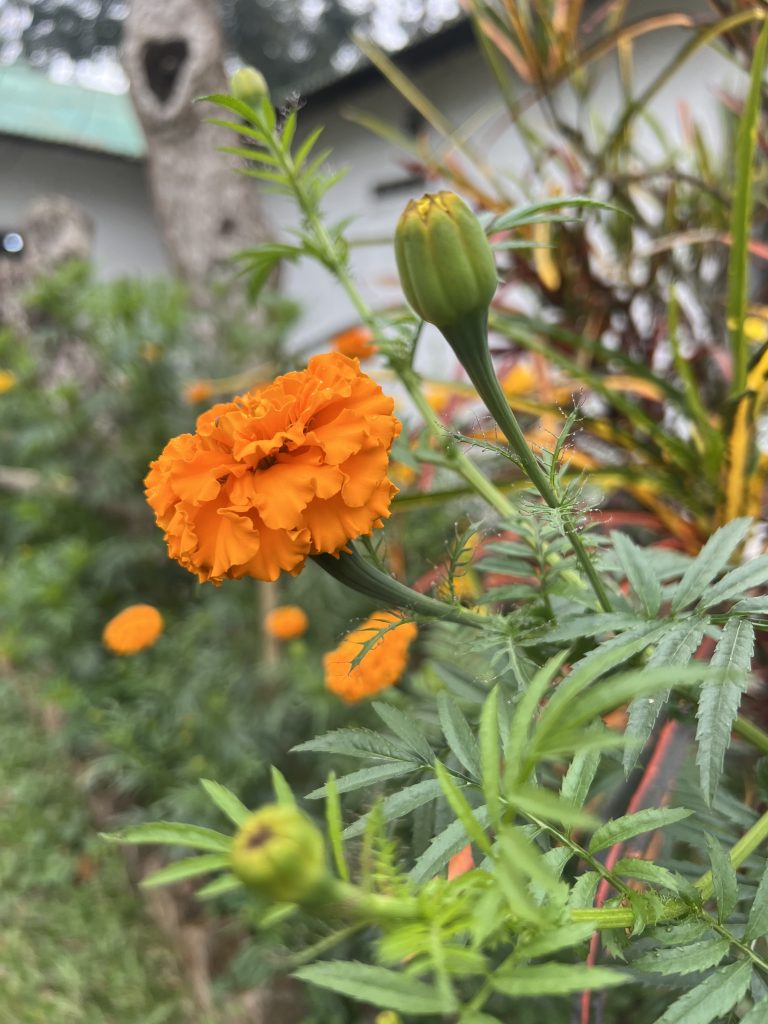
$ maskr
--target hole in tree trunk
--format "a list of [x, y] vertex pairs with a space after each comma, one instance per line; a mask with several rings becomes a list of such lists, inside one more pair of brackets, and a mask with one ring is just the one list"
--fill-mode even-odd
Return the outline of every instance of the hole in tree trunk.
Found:
[[165, 103], [169, 98], [173, 90], [180, 71], [188, 55], [188, 44], [182, 39], [174, 39], [161, 42], [147, 43], [144, 48], [144, 63], [149, 87], [160, 102]]

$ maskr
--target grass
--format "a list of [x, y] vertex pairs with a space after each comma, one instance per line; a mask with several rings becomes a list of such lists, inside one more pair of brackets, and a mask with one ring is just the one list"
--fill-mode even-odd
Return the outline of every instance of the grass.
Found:
[[119, 852], [98, 839], [56, 740], [30, 721], [17, 694], [9, 684], [0, 684], [0, 1024], [188, 1024], [195, 1017], [182, 994], [182, 983], [175, 959], [158, 933], [142, 915], [140, 902], [131, 888]]

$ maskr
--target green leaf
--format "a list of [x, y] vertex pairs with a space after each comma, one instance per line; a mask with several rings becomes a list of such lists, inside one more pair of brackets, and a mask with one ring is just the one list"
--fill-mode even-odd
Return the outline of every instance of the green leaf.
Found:
[[719, 938], [701, 941], [687, 946], [653, 950], [633, 960], [631, 964], [633, 968], [663, 975], [681, 975], [697, 972], [702, 972], [718, 965], [727, 954], [731, 944], [728, 939]]
[[631, 219], [631, 214], [624, 207], [580, 196], [570, 196], [544, 200], [518, 207], [496, 217], [489, 224], [488, 231], [496, 232], [528, 223], [543, 211], [570, 207], [586, 209], [608, 210], [622, 215]]
[[330, 772], [325, 786], [326, 794], [326, 828], [337, 872], [342, 880], [349, 881], [349, 872], [344, 855], [342, 834], [343, 824], [342, 811], [338, 788], [336, 784], [335, 773]]
[[[408, 762], [398, 761], [378, 764], [351, 773], [341, 777], [336, 781], [336, 788], [338, 793], [346, 793], [381, 782], [403, 776], [423, 767], [420, 762]], [[326, 786], [322, 786], [308, 793], [306, 799], [319, 799], [325, 797], [327, 792]]]
[[479, 736], [483, 791], [491, 823], [494, 828], [498, 828], [501, 820], [500, 789], [501, 755], [499, 733], [498, 700], [498, 688], [496, 685], [491, 691], [483, 706], [479, 728]]
[[629, 857], [619, 859], [612, 870], [620, 877], [631, 877], [651, 884], [657, 887], [664, 888], [676, 894], [688, 884], [681, 876], [677, 876], [673, 872], [662, 866], [637, 857]]
[[[708, 620], [697, 617], [678, 623], [672, 624], [660, 641], [648, 661], [648, 668], [658, 666], [687, 665], [700, 645], [708, 625]], [[660, 711], [668, 699], [669, 689], [654, 698], [635, 699], [630, 705], [628, 715], [628, 722], [625, 734], [628, 741], [624, 754], [624, 770], [627, 775], [634, 767], [640, 753], [651, 735]]]
[[596, 820], [590, 815], [542, 787], [526, 784], [520, 784], [504, 791], [504, 798], [510, 806], [531, 817], [548, 822], [554, 821], [567, 827], [578, 826], [589, 828], [594, 826]]
[[744, 942], [750, 942], [768, 933], [768, 862], [767, 862], [757, 889], [754, 900], [750, 909], [749, 917], [744, 935]]
[[718, 920], [721, 924], [728, 919], [735, 907], [738, 900], [738, 883], [736, 873], [729, 857], [716, 838], [706, 832], [705, 837], [708, 849], [712, 875], [712, 882], [718, 913]]
[[513, 997], [530, 996], [564, 995], [576, 992], [613, 987], [627, 983], [632, 980], [631, 975], [609, 968], [551, 963], [553, 964], [529, 966], [519, 966], [508, 972], [501, 970], [490, 977], [490, 983], [496, 991]]
[[238, 827], [242, 826], [251, 813], [235, 794], [222, 785], [212, 780], [201, 779], [200, 782], [209, 797], [224, 815]]
[[229, 873], [213, 880], [196, 892], [196, 899], [201, 900], [213, 899], [231, 892], [244, 888], [244, 884], [235, 876]]
[[583, 807], [596, 774], [602, 754], [599, 749], [579, 751], [571, 763], [562, 782], [560, 794], [563, 799], [576, 807]]
[[[417, 883], [423, 882], [431, 878], [444, 869], [451, 857], [464, 848], [467, 843], [467, 835], [463, 824], [459, 821], [454, 821], [441, 832], [433, 838], [430, 844], [424, 852], [417, 860], [409, 873], [410, 878]], [[488, 823], [487, 809], [483, 806], [473, 809], [473, 815], [481, 827], [487, 827]]]
[[414, 722], [413, 718], [408, 716], [391, 705], [380, 702], [373, 702], [372, 707], [385, 724], [403, 744], [425, 763], [431, 764], [434, 758], [434, 753], [422, 731]]
[[504, 826], [498, 837], [498, 844], [505, 854], [507, 865], [514, 865], [514, 869], [528, 878], [537, 887], [550, 896], [560, 895], [564, 904], [568, 894], [568, 888], [554, 873], [542, 854], [526, 835], [524, 829], [517, 827]]
[[739, 1024], [764, 1024], [768, 1019], [768, 998], [763, 998], [751, 1008], [747, 1014], [741, 1018]]
[[114, 833], [102, 834], [103, 838], [110, 842], [124, 844], [139, 844], [170, 845], [223, 853], [229, 853], [233, 837], [199, 826], [169, 822], [156, 822], [129, 827]]
[[589, 845], [589, 852], [593, 854], [638, 835], [679, 821], [690, 816], [694, 812], [684, 808], [649, 808], [638, 812], [620, 817], [607, 822], [595, 831]]
[[455, 783], [447, 769], [440, 762], [436, 760], [434, 768], [438, 783], [449, 805], [464, 828], [470, 841], [474, 842], [486, 855], [490, 855], [492, 847], [489, 839], [484, 830], [479, 825], [473, 814], [473, 809]]
[[383, 758], [392, 761], [413, 761], [412, 756], [404, 746], [370, 729], [356, 728], [334, 730], [293, 747], [291, 752], [323, 752], [341, 754], [347, 756], [360, 757], [374, 760]]
[[400, 972], [353, 961], [327, 961], [306, 965], [292, 975], [301, 980], [338, 993], [367, 1004], [412, 1015], [450, 1013], [455, 1010], [455, 1003], [447, 993], [438, 992], [425, 984]]
[[230, 868], [230, 856], [222, 854], [206, 854], [176, 861], [141, 880], [141, 887], [148, 888], [169, 884], [213, 871]]
[[713, 586], [704, 593], [700, 603], [702, 607], [710, 608], [725, 601], [732, 600], [740, 597], [751, 588], [764, 586], [768, 578], [768, 555], [762, 555], [746, 562], [736, 567], [729, 572]]
[[[387, 797], [379, 804], [377, 813], [381, 815], [381, 822], [389, 822], [407, 814], [424, 804], [439, 797], [442, 792], [439, 782], [435, 779], [427, 779], [399, 791]], [[365, 831], [366, 824], [372, 812], [368, 812], [344, 830], [343, 837], [349, 839], [361, 834]]]
[[743, 960], [717, 970], [703, 982], [677, 999], [653, 1024], [710, 1024], [718, 1018], [730, 1012], [745, 994], [749, 985], [752, 968], [749, 960]]
[[289, 806], [296, 806], [296, 799], [290, 786], [282, 773], [273, 764], [271, 767], [271, 780], [273, 789], [277, 803]]
[[737, 716], [742, 695], [747, 687], [754, 646], [754, 627], [748, 620], [735, 618], [728, 621], [711, 660], [712, 673], [703, 684], [699, 699], [697, 714], [697, 761], [700, 771], [700, 782], [707, 804], [711, 806], [722, 772], [726, 750], [730, 744], [732, 724]]
[[460, 763], [474, 780], [480, 780], [480, 756], [477, 741], [466, 719], [459, 708], [456, 702], [444, 689], [438, 693], [437, 701], [441, 727], [450, 748]]
[[738, 546], [745, 538], [753, 521], [745, 516], [730, 521], [712, 534], [698, 555], [686, 570], [674, 593], [671, 610], [674, 613], [698, 600], [712, 581], [726, 567], [731, 556]]
[[744, 334], [744, 321], [747, 312], [749, 256], [748, 246], [752, 219], [755, 154], [762, 108], [762, 88], [768, 38], [768, 22], [763, 27], [756, 45], [751, 71], [749, 91], [741, 114], [736, 144], [735, 181], [731, 211], [730, 233], [732, 242], [728, 269], [727, 322], [730, 333], [732, 361], [732, 373], [731, 396], [740, 395], [745, 389], [747, 378], [747, 341]]
[[505, 786], [518, 782], [522, 782], [529, 773], [523, 765], [528, 745], [528, 738], [531, 725], [536, 719], [540, 702], [568, 656], [568, 651], [566, 650], [548, 660], [534, 675], [516, 706], [512, 719], [510, 730], [504, 746], [506, 765], [504, 776]]
[[662, 598], [662, 590], [657, 576], [650, 567], [643, 550], [624, 534], [613, 530], [611, 537], [615, 552], [632, 589], [640, 600], [648, 618], [655, 618], [661, 606]]
[[546, 956], [589, 940], [595, 929], [595, 924], [588, 923], [565, 925], [542, 934], [527, 938], [521, 938], [515, 948], [515, 956], [526, 959]]
[[459, 1020], [459, 1024], [503, 1024], [498, 1018], [484, 1013], [472, 1011], [468, 1011], [460, 1016]]
[[321, 126], [312, 131], [308, 137], [303, 141], [297, 150], [293, 158], [295, 170], [300, 171], [302, 166], [325, 127]]

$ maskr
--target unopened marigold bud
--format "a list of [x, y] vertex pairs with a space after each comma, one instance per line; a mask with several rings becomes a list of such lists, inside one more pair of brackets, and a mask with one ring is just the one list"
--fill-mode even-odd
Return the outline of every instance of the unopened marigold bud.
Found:
[[398, 223], [395, 235], [395, 253], [401, 283], [408, 302], [421, 318], [443, 329], [475, 315], [485, 315], [497, 286], [497, 275], [493, 253], [481, 224], [465, 202], [453, 192], [441, 191], [409, 202]]
[[402, 1019], [400, 1015], [394, 1011], [390, 1010], [385, 1010], [378, 1013], [373, 1024], [402, 1024]]
[[232, 872], [250, 888], [276, 902], [300, 903], [312, 897], [326, 880], [327, 872], [324, 838], [318, 828], [296, 807], [282, 804], [270, 804], [263, 807], [248, 818], [234, 837], [231, 858]]
[[269, 96], [269, 90], [266, 80], [261, 72], [250, 66], [239, 68], [230, 78], [230, 91], [233, 97], [254, 106], [260, 102], [262, 98]]

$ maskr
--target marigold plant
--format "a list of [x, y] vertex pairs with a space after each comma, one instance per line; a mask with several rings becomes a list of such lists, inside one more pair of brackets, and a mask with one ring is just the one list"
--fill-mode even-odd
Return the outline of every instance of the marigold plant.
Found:
[[308, 628], [309, 620], [304, 610], [296, 605], [284, 605], [275, 608], [265, 616], [264, 625], [267, 634], [278, 640], [288, 640], [296, 638], [304, 634]]
[[130, 655], [153, 645], [164, 630], [164, 620], [159, 610], [150, 604], [133, 604], [124, 609], [110, 620], [104, 628], [102, 636], [104, 644], [108, 649], [119, 655]]
[[[396, 684], [405, 670], [410, 646], [419, 631], [414, 623], [405, 621], [391, 628], [400, 618], [395, 612], [378, 612], [366, 619], [362, 625], [348, 633], [337, 647], [323, 658], [326, 688], [350, 703], [360, 701]], [[365, 646], [380, 630], [386, 630], [364, 655], [357, 664], [353, 664]]]
[[313, 357], [306, 370], [289, 373], [232, 401], [217, 404], [198, 418], [195, 433], [174, 437], [153, 463], [145, 481], [147, 498], [164, 533], [170, 555], [202, 581], [248, 576], [275, 581], [282, 571], [298, 574], [309, 555], [337, 552], [351, 540], [370, 533], [387, 515], [396, 489], [387, 476], [390, 447], [401, 426], [392, 414], [393, 403], [375, 382], [361, 371], [358, 362], [336, 352]]

